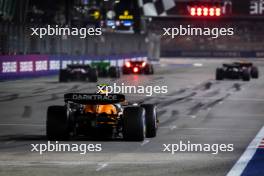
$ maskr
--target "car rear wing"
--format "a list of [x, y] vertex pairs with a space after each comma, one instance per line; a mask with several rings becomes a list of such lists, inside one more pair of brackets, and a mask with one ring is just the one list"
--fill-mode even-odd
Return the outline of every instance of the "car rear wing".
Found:
[[253, 65], [253, 63], [247, 62], [235, 62], [233, 63], [242, 67], [252, 67]]
[[237, 64], [231, 63], [233, 64], [223, 64], [223, 67], [232, 68], [240, 68], [241, 66]]
[[77, 68], [85, 69], [89, 69], [90, 67], [90, 65], [84, 64], [68, 64], [67, 67], [71, 69], [79, 69]]
[[122, 94], [107, 94], [109, 95], [103, 94], [94, 94], [76, 93], [69, 93], [64, 95], [64, 101], [67, 102], [71, 101], [72, 102], [82, 104], [111, 104], [120, 103], [124, 101], [125, 101], [125, 96]]

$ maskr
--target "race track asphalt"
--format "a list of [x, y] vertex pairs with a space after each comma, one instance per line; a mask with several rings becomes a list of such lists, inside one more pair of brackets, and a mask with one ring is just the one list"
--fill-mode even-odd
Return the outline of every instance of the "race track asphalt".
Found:
[[[31, 152], [31, 144], [43, 144], [48, 143], [45, 134], [46, 108], [51, 105], [63, 105], [63, 94], [67, 92], [96, 92], [96, 83], [73, 82], [69, 83], [58, 83], [56, 76], [0, 82], [0, 175], [34, 176], [38, 175], [77, 176], [81, 175], [112, 176], [152, 176], [169, 175], [190, 176], [194, 175], [209, 176], [221, 176], [226, 175], [264, 124], [264, 78], [261, 74], [260, 79], [252, 79], [249, 83], [237, 80], [214, 81], [215, 68], [223, 63], [232, 61], [227, 59], [208, 59], [162, 59], [160, 64], [156, 66], [156, 75], [126, 75], [117, 80], [108, 78], [99, 79], [99, 83], [119, 84], [124, 83], [128, 85], [168, 85], [168, 93], [148, 97], [144, 95], [126, 95], [129, 102], [137, 102], [153, 103], [157, 104], [160, 123], [157, 137], [140, 142], [128, 142], [120, 140], [98, 140], [82, 138], [63, 142], [67, 143], [88, 144], [102, 144], [102, 152], [90, 152], [82, 156], [77, 152], [46, 152], [41, 155], [36, 152]], [[177, 152], [173, 154], [164, 150], [164, 144], [179, 144], [181, 140], [186, 143], [189, 141], [193, 144], [230, 144], [234, 145], [234, 151], [215, 154], [211, 152]], [[264, 73], [264, 62], [256, 59], [255, 63], [259, 66], [260, 73]]]

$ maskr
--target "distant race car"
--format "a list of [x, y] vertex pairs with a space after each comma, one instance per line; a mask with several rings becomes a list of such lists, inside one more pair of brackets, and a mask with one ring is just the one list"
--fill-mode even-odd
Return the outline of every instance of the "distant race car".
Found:
[[121, 94], [91, 94], [69, 93], [64, 95], [65, 106], [52, 106], [48, 107], [47, 114], [46, 128], [47, 138], [50, 140], [66, 140], [74, 136], [104, 136], [120, 138], [131, 141], [143, 141], [145, 137], [151, 138], [156, 136], [158, 125], [156, 110], [155, 106], [151, 104], [133, 105], [129, 105], [125, 103], [125, 96]]
[[61, 69], [59, 72], [59, 82], [65, 82], [78, 80], [79, 81], [84, 81], [97, 82], [98, 78], [98, 74], [96, 69], [92, 68], [88, 65], [76, 64], [77, 65], [73, 64], [75, 65], [67, 65], [67, 68], [65, 69]]
[[216, 80], [231, 79], [241, 79], [244, 81], [250, 81], [250, 78], [258, 78], [259, 75], [258, 68], [254, 66], [253, 65], [252, 63], [242, 62], [233, 62], [235, 63], [227, 64], [222, 64], [224, 65], [220, 68], [217, 68], [216, 71]]
[[154, 74], [154, 70], [153, 65], [145, 61], [127, 61], [123, 66], [123, 74]]
[[100, 77], [104, 77], [119, 78], [120, 76], [120, 68], [116, 66], [111, 66], [111, 63], [106, 61], [95, 61], [91, 63], [91, 67], [97, 70], [98, 72], [98, 76]]

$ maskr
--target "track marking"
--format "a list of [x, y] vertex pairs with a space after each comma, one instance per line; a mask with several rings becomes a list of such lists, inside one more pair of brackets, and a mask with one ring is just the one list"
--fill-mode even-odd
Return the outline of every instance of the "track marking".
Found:
[[[44, 166], [42, 165], [47, 166], [52, 165], [52, 166], [56, 165], [68, 167], [69, 166], [75, 166], [86, 165], [84, 166], [90, 165], [94, 165], [97, 163], [89, 161], [49, 161], [45, 162], [33, 161], [1, 161], [0, 159], [0, 166]], [[162, 161], [132, 161], [126, 162], [128, 161], [112, 162], [111, 162], [99, 164], [96, 165], [98, 166], [97, 169], [101, 170], [106, 167], [110, 165], [124, 165], [139, 164], [150, 165], [163, 164], [172, 163], [168, 161], [164, 161], [160, 160]]]
[[99, 171], [103, 169], [108, 166], [108, 163], [101, 163], [97, 165], [99, 165], [99, 167], [95, 170], [98, 171]]
[[[240, 132], [247, 131], [255, 131], [251, 129], [241, 129], [243, 130], [237, 129], [230, 129], [232, 130], [228, 129], [226, 129], [222, 128], [224, 129], [209, 128], [181, 128], [178, 127], [174, 129], [181, 130], [207, 130], [222, 131], [229, 131], [227, 132], [234, 131]], [[162, 126], [158, 128], [165, 129], [169, 129], [167, 128], [171, 129], [173, 127], [171, 126]]]
[[194, 119], [194, 118], [198, 117], [195, 115], [191, 115], [190, 117]]
[[[228, 98], [224, 100], [227, 101], [241, 101], [246, 102], [244, 101], [255, 102], [264, 102], [264, 99], [256, 98]], [[217, 98], [211, 97], [203, 97], [198, 96], [190, 98], [193, 100], [217, 100], [220, 98], [215, 97]]]
[[240, 176], [246, 167], [247, 165], [254, 155], [256, 151], [264, 136], [264, 128], [263, 126], [256, 136], [252, 141], [244, 152], [239, 159], [232, 168], [227, 175], [228, 176]]
[[170, 130], [173, 130], [177, 128], [177, 126], [175, 125], [171, 127]]
[[5, 124], [0, 124], [0, 126], [45, 126], [42, 124], [23, 124], [11, 123], [7, 123]]
[[9, 140], [11, 141], [6, 141], [5, 143], [6, 145], [11, 144], [15, 142], [15, 140]]
[[141, 144], [141, 146], [143, 146], [150, 142], [150, 140], [144, 140]]
[[202, 67], [204, 65], [201, 63], [194, 63], [193, 66], [196, 67]]

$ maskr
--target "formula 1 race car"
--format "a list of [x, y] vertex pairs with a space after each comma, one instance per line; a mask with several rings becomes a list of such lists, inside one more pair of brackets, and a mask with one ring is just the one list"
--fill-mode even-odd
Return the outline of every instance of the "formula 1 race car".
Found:
[[98, 78], [98, 74], [96, 69], [92, 68], [88, 65], [83, 65], [78, 64], [74, 65], [67, 65], [67, 68], [65, 69], [61, 69], [59, 72], [59, 82], [64, 82], [77, 80], [80, 81], [87, 81], [87, 80], [91, 82], [97, 82]]
[[120, 71], [119, 67], [115, 66], [111, 66], [111, 63], [109, 62], [104, 61], [100, 61], [98, 62], [93, 62], [91, 63], [91, 67], [97, 70], [99, 78], [100, 77], [104, 77], [119, 78], [120, 76]]
[[221, 68], [217, 68], [216, 71], [216, 80], [231, 79], [241, 79], [244, 81], [250, 81], [250, 78], [257, 78], [258, 76], [258, 72], [257, 68], [252, 66], [253, 65], [242, 63], [244, 64], [238, 63], [232, 63], [230, 64], [223, 64], [223, 67]]
[[145, 61], [127, 61], [123, 66], [123, 74], [132, 74], [130, 73], [139, 74], [154, 74], [154, 72], [153, 65], [149, 63], [148, 63]]
[[151, 104], [132, 105], [124, 104], [125, 100], [125, 96], [121, 94], [91, 94], [69, 93], [64, 95], [65, 106], [52, 106], [48, 107], [47, 114], [46, 128], [47, 138], [50, 140], [66, 140], [74, 136], [104, 136], [120, 138], [130, 141], [143, 141], [145, 137], [151, 138], [156, 136], [158, 125], [156, 110], [155, 106]]

